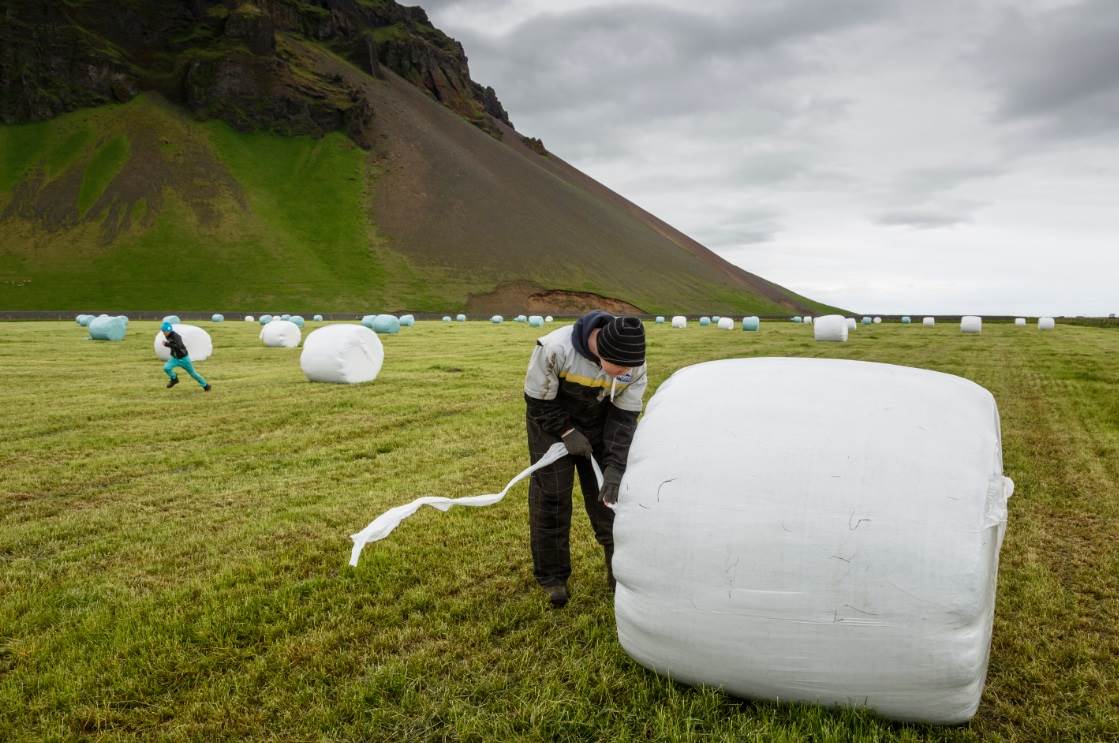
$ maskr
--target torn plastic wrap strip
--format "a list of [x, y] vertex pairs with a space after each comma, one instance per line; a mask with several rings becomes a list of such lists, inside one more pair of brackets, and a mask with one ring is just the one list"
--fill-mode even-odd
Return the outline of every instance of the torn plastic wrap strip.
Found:
[[[383, 513], [358, 533], [351, 535], [354, 544], [349, 565], [356, 566], [362, 551], [368, 543], [384, 539], [405, 519], [417, 512], [422, 506], [427, 505], [445, 512], [453, 506], [466, 506], [479, 507], [492, 505], [501, 501], [512, 487], [536, 471], [555, 462], [568, 454], [566, 446], [561, 442], [555, 444], [536, 462], [521, 472], [508, 483], [500, 493], [458, 498], [452, 498], [428, 496], [417, 499], [405, 505], [399, 506]], [[591, 459], [598, 485], [601, 487], [603, 479], [598, 463]]]

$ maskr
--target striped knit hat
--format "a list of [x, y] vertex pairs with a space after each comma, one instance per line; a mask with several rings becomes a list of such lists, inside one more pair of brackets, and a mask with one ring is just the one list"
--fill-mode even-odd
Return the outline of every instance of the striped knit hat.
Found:
[[597, 349], [599, 357], [603, 360], [624, 367], [631, 368], [641, 366], [645, 360], [645, 336], [642, 321], [636, 317], [629, 316], [625, 317], [615, 317], [601, 327], [597, 340]]

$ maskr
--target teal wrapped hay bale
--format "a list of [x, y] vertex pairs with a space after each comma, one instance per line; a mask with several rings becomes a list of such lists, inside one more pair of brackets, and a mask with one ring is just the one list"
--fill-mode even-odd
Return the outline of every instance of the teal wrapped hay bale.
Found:
[[224, 322], [225, 319], [223, 315], [218, 313], [214, 313], [211, 318], [211, 321], [217, 323]]
[[271, 314], [265, 314], [260, 316], [259, 322], [262, 326], [272, 322], [274, 318]]
[[396, 316], [388, 314], [379, 314], [373, 320], [372, 330], [379, 334], [397, 334], [400, 330], [400, 321]]
[[281, 320], [286, 321], [290, 321], [291, 315], [286, 313], [281, 315]]
[[90, 314], [79, 314], [75, 319], [77, 324], [83, 327], [88, 327], [89, 323], [93, 320], [95, 316]]
[[800, 324], [803, 322], [803, 318], [800, 316], [795, 316], [791, 318], [791, 321], [796, 324]]
[[313, 317], [313, 321], [316, 322], [323, 322], [324, 318], [322, 314], [315, 314]]
[[864, 316], [862, 319], [862, 324], [865, 325], [869, 325], [873, 324], [873, 318], [872, 318], [868, 316]]
[[531, 327], [542, 327], [544, 324], [544, 317], [537, 315], [533, 315], [528, 318], [528, 325]]
[[459, 322], [464, 322], [467, 320], [467, 316], [461, 313], [456, 316], [456, 321]]
[[747, 317], [744, 317], [741, 322], [742, 331], [752, 332], [756, 332], [760, 330], [760, 318], [756, 316], [751, 316]]
[[163, 318], [161, 322], [168, 322], [172, 324], [181, 324], [182, 320], [176, 315], [168, 315]]
[[657, 324], [663, 324], [667, 321], [666, 320], [664, 316], [657, 316], [655, 320], [656, 325]]
[[711, 317], [712, 324], [713, 323], [717, 325], [718, 325], [721, 319], [722, 319], [721, 316], [715, 315]]
[[527, 316], [523, 314], [518, 314], [514, 319], [515, 322], [522, 323], [527, 323]]
[[699, 325], [702, 327], [706, 327], [711, 325], [711, 317], [704, 316], [699, 318]]
[[100, 341], [123, 341], [127, 331], [128, 319], [124, 316], [115, 316], [101, 315], [89, 321], [88, 330], [90, 339]]
[[493, 315], [490, 320], [492, 324], [499, 324], [503, 323], [504, 319], [502, 315]]
[[298, 315], [289, 316], [288, 320], [297, 326], [297, 327], [302, 328], [305, 326], [305, 321], [303, 317]]
[[901, 319], [901, 323], [905, 325], [908, 325], [912, 323], [912, 321], [911, 317], [907, 316], [903, 316]]
[[399, 317], [399, 322], [402, 327], [410, 327], [414, 326], [415, 322], [414, 315], [410, 314], [405, 314]]
[[373, 330], [374, 322], [377, 316], [369, 314], [371, 315], [365, 315], [360, 319], [360, 324]]

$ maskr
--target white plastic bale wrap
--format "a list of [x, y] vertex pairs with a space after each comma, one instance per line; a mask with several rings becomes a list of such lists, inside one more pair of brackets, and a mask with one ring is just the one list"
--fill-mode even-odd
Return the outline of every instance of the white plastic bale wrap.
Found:
[[671, 328], [686, 328], [687, 320], [685, 316], [673, 316], [671, 323]]
[[846, 323], [849, 331], [853, 331], [857, 329], [858, 325], [857, 321], [853, 318], [846, 318]]
[[250, 323], [255, 323], [255, 317], [251, 315], [247, 315], [244, 317], [244, 321]]
[[882, 324], [882, 318], [879, 316], [875, 316], [873, 319], [873, 323], [876, 324]]
[[[200, 362], [209, 358], [213, 352], [212, 339], [204, 329], [193, 325], [185, 324], [173, 324], [173, 330], [181, 336], [190, 358], [192, 362]], [[153, 347], [156, 357], [165, 362], [171, 358], [170, 349], [163, 345], [165, 337], [161, 331], [157, 331], [153, 343]]]
[[543, 327], [545, 321], [544, 317], [538, 315], [534, 315], [528, 317], [528, 325], [531, 327]]
[[459, 322], [464, 322], [467, 320], [467, 316], [461, 313], [456, 315], [456, 321]]
[[960, 326], [962, 333], [980, 333], [982, 330], [982, 319], [977, 316], [965, 316], [961, 318]]
[[[984, 686], [994, 611], [998, 560], [1013, 483], [1003, 477], [999, 414], [991, 393], [966, 379], [927, 370], [836, 359], [761, 358], [717, 361], [684, 368], [667, 380], [650, 400], [631, 447], [614, 524], [617, 628], [622, 647], [641, 664], [685, 683], [712, 685], [742, 697], [866, 706], [895, 719], [954, 725], [974, 716]], [[726, 394], [727, 389], [754, 390], [760, 394]]]
[[814, 324], [814, 337], [816, 341], [829, 342], [844, 342], [848, 341], [849, 326], [846, 318], [839, 315], [829, 315], [816, 318]]
[[655, 321], [656, 324], [662, 324], [666, 321], [664, 316], [656, 316]]
[[1024, 327], [1028, 324], [1025, 318], [1016, 318], [1014, 322], [1015, 326]]
[[548, 315], [544, 317], [544, 322], [547, 323], [552, 323], [554, 320], [553, 316], [549, 315]]
[[1039, 330], [1051, 330], [1055, 329], [1055, 319], [1051, 317], [1041, 317], [1038, 321], [1038, 326]]
[[301, 331], [297, 325], [287, 320], [274, 320], [261, 328], [260, 339], [266, 347], [276, 347], [293, 348], [299, 345], [301, 338]]
[[353, 384], [373, 381], [381, 370], [384, 359], [383, 345], [376, 333], [367, 327], [355, 324], [334, 324], [317, 329], [310, 333], [304, 342], [300, 358], [300, 367], [309, 381], [326, 383]]
[[923, 326], [928, 327], [935, 327], [936, 322], [934, 317], [924, 317], [922, 322]]
[[728, 330], [732, 330], [734, 327], [734, 322], [732, 318], [726, 317], [720, 317], [717, 323], [719, 329]]
[[812, 324], [814, 320], [815, 319], [811, 316], [805, 316], [803, 319], [803, 323], [808, 324]]

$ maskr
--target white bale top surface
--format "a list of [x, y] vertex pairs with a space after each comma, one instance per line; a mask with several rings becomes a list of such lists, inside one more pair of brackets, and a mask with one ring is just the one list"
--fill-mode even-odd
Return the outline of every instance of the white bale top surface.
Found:
[[310, 333], [304, 342], [300, 358], [300, 367], [309, 381], [316, 382], [351, 384], [373, 381], [378, 375], [384, 362], [384, 350], [383, 345], [376, 333], [367, 327], [359, 324], [334, 324], [317, 329]]
[[270, 347], [278, 347], [293, 348], [299, 345], [301, 338], [301, 329], [295, 324], [288, 320], [275, 320], [263, 326], [260, 334], [260, 338], [264, 345]]
[[[212, 339], [204, 329], [193, 325], [185, 324], [173, 324], [172, 329], [181, 336], [187, 349], [188, 355], [192, 362], [200, 362], [209, 358], [213, 352]], [[164, 346], [165, 337], [162, 331], [157, 331], [153, 344], [155, 354], [162, 362], [171, 359], [170, 349]]]
[[890, 718], [948, 724], [966, 722], [977, 709], [985, 680], [994, 609], [998, 560], [1013, 483], [1003, 477], [999, 415], [990, 392], [963, 378], [921, 369], [837, 359], [760, 358], [714, 361], [680, 369], [657, 390], [636, 430], [616, 510], [614, 568], [618, 583], [614, 606], [621, 646], [641, 664], [685, 683], [711, 685], [743, 697], [868, 706]]
[[838, 315], [827, 315], [815, 319], [814, 325], [814, 337], [816, 341], [839, 342], [847, 342], [850, 325], [845, 317]]

